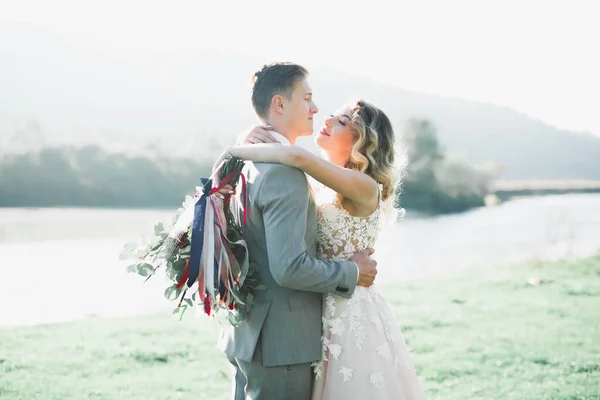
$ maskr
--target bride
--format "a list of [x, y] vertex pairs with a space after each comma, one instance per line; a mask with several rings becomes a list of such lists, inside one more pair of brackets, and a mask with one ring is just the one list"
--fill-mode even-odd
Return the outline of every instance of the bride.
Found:
[[[318, 256], [327, 259], [347, 260], [357, 251], [374, 247], [386, 208], [390, 207], [395, 192], [394, 145], [394, 133], [388, 117], [378, 108], [362, 100], [345, 107], [342, 112], [327, 119], [315, 141], [324, 152], [325, 160], [297, 146], [281, 146], [266, 127], [257, 127], [251, 131], [245, 142], [254, 144], [228, 148], [228, 154], [256, 162], [280, 163], [303, 170], [321, 184], [313, 185], [318, 215]], [[312, 400], [331, 399], [422, 399], [423, 395], [412, 361], [391, 307], [374, 286], [368, 288], [358, 287], [350, 300], [328, 293], [323, 305], [322, 359], [313, 365], [315, 374]]]

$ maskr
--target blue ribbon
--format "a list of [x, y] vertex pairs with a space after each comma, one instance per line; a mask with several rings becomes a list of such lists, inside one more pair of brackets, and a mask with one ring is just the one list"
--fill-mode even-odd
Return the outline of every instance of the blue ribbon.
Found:
[[187, 283], [187, 287], [191, 287], [197, 279], [199, 274], [201, 260], [204, 241], [204, 232], [205, 216], [208, 194], [212, 187], [212, 180], [208, 178], [201, 178], [201, 184], [203, 188], [203, 193], [194, 205], [194, 215], [192, 229], [190, 263], [189, 274]]

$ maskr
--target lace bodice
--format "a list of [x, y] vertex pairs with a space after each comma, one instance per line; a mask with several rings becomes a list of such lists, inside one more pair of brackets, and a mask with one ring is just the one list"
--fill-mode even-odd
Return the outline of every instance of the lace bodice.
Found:
[[317, 233], [317, 254], [320, 258], [344, 260], [349, 259], [358, 251], [374, 246], [377, 239], [380, 223], [382, 201], [373, 213], [365, 217], [352, 216], [348, 211], [343, 208], [335, 192], [328, 188], [320, 188], [316, 193], [315, 198], [318, 222]]

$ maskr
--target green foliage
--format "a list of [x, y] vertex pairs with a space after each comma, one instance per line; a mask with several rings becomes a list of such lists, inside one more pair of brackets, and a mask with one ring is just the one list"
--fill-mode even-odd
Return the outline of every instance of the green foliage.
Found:
[[40, 152], [6, 156], [0, 160], [0, 206], [45, 207], [62, 206], [111, 207], [176, 207], [186, 193], [190, 193], [199, 182], [199, 177], [211, 175], [212, 160], [203, 164], [189, 159], [152, 159], [141, 156], [130, 157], [126, 155], [107, 153], [97, 146], [88, 146], [81, 148], [44, 148]]
[[[187, 159], [161, 158], [155, 160], [141, 156], [130, 157], [125, 155], [108, 153], [95, 145], [81, 148], [46, 148], [37, 153], [6, 156], [0, 160], [0, 206], [42, 207], [63, 206], [108, 207], [177, 207], [185, 194], [191, 193], [201, 177], [210, 175], [213, 160], [198, 161]], [[403, 136], [409, 159], [408, 172], [400, 200], [402, 207], [433, 213], [457, 212], [483, 205], [483, 201], [491, 175], [481, 168], [472, 165], [465, 159], [445, 154], [438, 140], [436, 127], [430, 120], [413, 118], [406, 122]], [[156, 231], [167, 232], [167, 227], [156, 226]]]
[[471, 165], [466, 157], [445, 154], [438, 141], [436, 128], [432, 122], [427, 119], [411, 118], [406, 121], [402, 137], [409, 161], [407, 168], [407, 175], [404, 180], [402, 194], [398, 199], [399, 205], [406, 208], [413, 209], [429, 213], [446, 213], [459, 212], [484, 205], [484, 197], [489, 191], [489, 185], [493, 175], [487, 168]]

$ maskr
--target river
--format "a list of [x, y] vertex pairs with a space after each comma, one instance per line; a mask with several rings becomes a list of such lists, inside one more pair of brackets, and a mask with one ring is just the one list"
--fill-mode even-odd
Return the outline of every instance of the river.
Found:
[[[166, 283], [161, 276], [155, 276], [145, 284], [141, 284], [141, 277], [124, 273], [125, 264], [117, 260], [122, 244], [152, 230], [153, 221], [171, 216], [171, 210], [149, 210], [44, 208], [40, 209], [0, 208], [0, 326], [9, 326], [51, 323], [95, 316], [136, 315], [174, 306], [161, 297]], [[380, 273], [377, 279], [379, 285], [392, 283], [463, 266], [476, 265], [487, 266], [536, 258], [544, 260], [588, 256], [600, 250], [600, 194], [571, 194], [567, 195], [524, 198], [459, 214], [434, 217], [415, 216], [409, 211], [404, 219], [382, 231], [376, 250]]]

